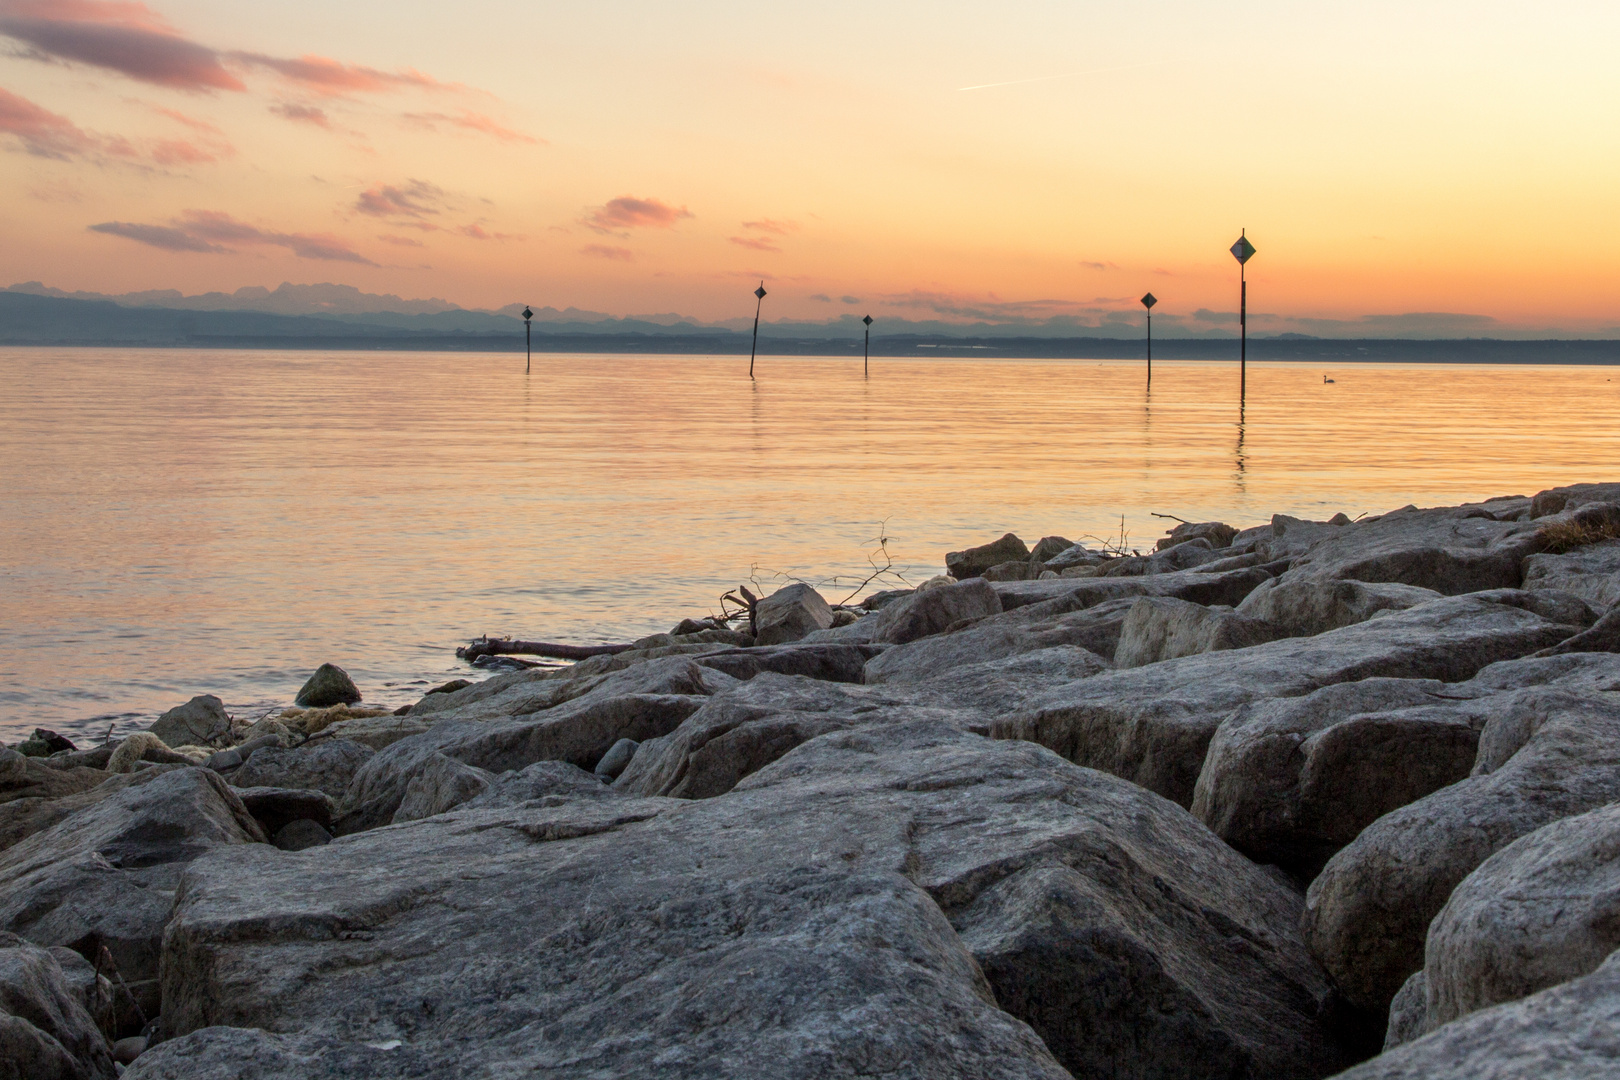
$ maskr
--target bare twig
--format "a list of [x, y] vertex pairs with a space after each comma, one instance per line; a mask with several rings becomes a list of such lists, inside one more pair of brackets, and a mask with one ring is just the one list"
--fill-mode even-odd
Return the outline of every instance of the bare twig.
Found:
[[1154, 512], [1150, 512], [1151, 516], [1178, 521], [1184, 524], [1191, 524], [1193, 523], [1174, 515]]

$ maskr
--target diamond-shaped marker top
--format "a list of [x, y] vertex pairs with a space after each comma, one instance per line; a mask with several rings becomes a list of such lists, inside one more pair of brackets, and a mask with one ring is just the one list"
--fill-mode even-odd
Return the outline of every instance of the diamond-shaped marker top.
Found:
[[522, 316], [526, 321], [531, 319], [534, 313], [526, 306], [522, 313]]
[[869, 327], [873, 321], [872, 316], [868, 315], [863, 318], [863, 323]]
[[768, 294], [761, 284], [754, 292], [757, 298], [762, 299]]
[[1244, 236], [1240, 236], [1239, 240], [1229, 249], [1240, 264], [1246, 263], [1250, 257], [1256, 253], [1255, 247]]
[[1141, 302], [1144, 307], [1150, 310], [1157, 302], [1157, 298], [1150, 292], [1141, 297]]

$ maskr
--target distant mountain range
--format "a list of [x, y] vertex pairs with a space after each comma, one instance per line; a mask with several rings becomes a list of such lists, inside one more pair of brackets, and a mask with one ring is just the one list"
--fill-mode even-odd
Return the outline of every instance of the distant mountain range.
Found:
[[[258, 287], [191, 297], [169, 290], [111, 296], [65, 292], [31, 282], [0, 291], [0, 345], [189, 347], [196, 348], [373, 349], [509, 352], [525, 348], [520, 304], [487, 311], [469, 310], [439, 299], [407, 300], [391, 295], [366, 294], [348, 285], [281, 285], [275, 291]], [[1326, 361], [1389, 360], [1425, 362], [1620, 363], [1620, 341], [1552, 340], [1333, 338], [1285, 334], [1248, 340], [1253, 358]], [[1144, 354], [1143, 340], [1058, 325], [958, 324], [885, 319], [872, 339], [873, 356], [964, 357], [1132, 358]], [[536, 311], [533, 339], [535, 351], [730, 354], [749, 352], [751, 320], [707, 324], [672, 314], [619, 318], [596, 312], [545, 307]], [[759, 345], [765, 355], [860, 355], [863, 326], [854, 315], [826, 322], [784, 321], [762, 324]], [[1231, 359], [1237, 341], [1223, 336], [1155, 338], [1154, 356], [1164, 359]]]

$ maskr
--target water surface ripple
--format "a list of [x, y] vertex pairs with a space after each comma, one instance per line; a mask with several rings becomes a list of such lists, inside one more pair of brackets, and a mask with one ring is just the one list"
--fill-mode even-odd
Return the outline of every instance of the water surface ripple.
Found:
[[858, 580], [879, 529], [913, 581], [938, 571], [945, 551], [1001, 535], [1118, 536], [1121, 516], [1133, 544], [1149, 547], [1165, 526], [1151, 511], [1249, 525], [1281, 512], [1318, 518], [1535, 491], [1559, 483], [1615, 478], [1620, 445], [1615, 368], [1250, 364], [1248, 408], [1238, 411], [1236, 364], [1157, 363], [1148, 395], [1140, 361], [874, 361], [870, 381], [852, 361], [764, 358], [752, 383], [740, 358], [539, 355], [526, 379], [520, 357], [432, 353], [0, 349], [0, 738], [10, 741], [38, 724], [76, 736], [133, 726], [198, 692], [217, 693], [240, 714], [288, 702], [303, 678], [323, 660], [345, 666], [372, 701], [395, 706], [464, 669], [451, 649], [481, 631], [578, 642], [629, 639], [712, 609], [719, 594], [757, 573]]

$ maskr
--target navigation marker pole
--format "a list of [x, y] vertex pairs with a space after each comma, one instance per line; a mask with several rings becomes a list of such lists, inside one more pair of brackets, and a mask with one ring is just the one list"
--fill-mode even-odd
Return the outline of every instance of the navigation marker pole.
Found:
[[532, 355], [531, 320], [534, 314], [530, 308], [526, 305], [522, 313], [525, 323], [526, 353], [526, 375], [530, 374], [532, 363]]
[[763, 298], [767, 295], [767, 291], [763, 288], [763, 280], [754, 292], [757, 298], [756, 311], [753, 334], [753, 344], [751, 351], [749, 374], [750, 379], [754, 379], [754, 365], [757, 352], [757, 343], [760, 312]]
[[1242, 230], [1238, 241], [1233, 244], [1230, 251], [1240, 264], [1240, 403], [1246, 399], [1246, 262], [1256, 253], [1256, 249], [1246, 238], [1246, 230]]
[[1156, 296], [1149, 292], [1142, 297], [1140, 301], [1147, 310], [1146, 324], [1147, 328], [1147, 387], [1151, 388], [1151, 311], [1157, 302]]
[[870, 340], [870, 327], [873, 321], [871, 315], [866, 315], [862, 320], [865, 325], [865, 360], [863, 369], [864, 373], [864, 377], [869, 378]]

